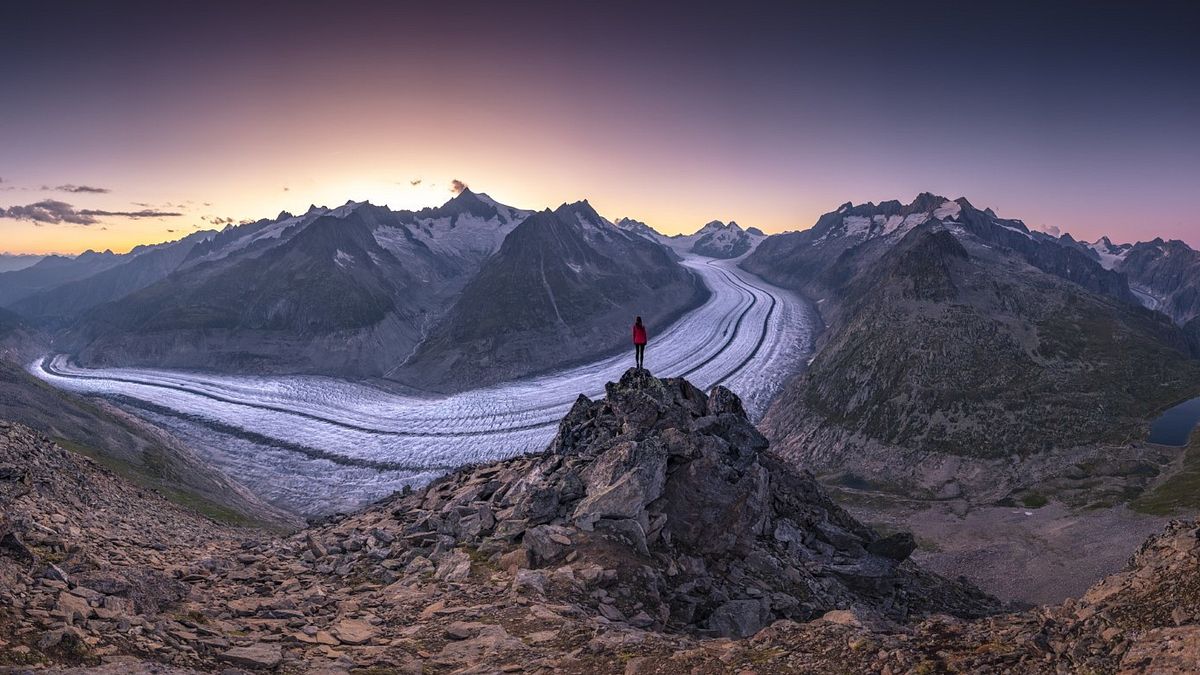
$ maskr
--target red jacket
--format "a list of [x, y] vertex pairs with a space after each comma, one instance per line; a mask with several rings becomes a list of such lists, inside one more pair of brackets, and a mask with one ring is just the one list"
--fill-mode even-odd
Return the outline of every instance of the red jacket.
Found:
[[633, 324], [633, 343], [636, 345], [645, 345], [647, 342], [647, 334], [644, 325]]

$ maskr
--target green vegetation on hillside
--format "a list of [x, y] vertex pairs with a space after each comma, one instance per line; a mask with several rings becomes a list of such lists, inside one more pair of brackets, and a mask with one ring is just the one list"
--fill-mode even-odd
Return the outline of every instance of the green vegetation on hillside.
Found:
[[221, 523], [238, 526], [261, 526], [261, 524], [235, 510], [204, 498], [195, 493], [174, 487], [169, 475], [164, 473], [169, 461], [161, 448], [151, 447], [144, 452], [145, 463], [135, 464], [101, 452], [92, 447], [59, 437], [52, 440], [61, 447], [92, 459], [109, 470], [144, 488], [154, 491], [170, 501]]
[[252, 501], [230, 489], [228, 479], [198, 463], [183, 450], [169, 447], [170, 439], [130, 418], [91, 400], [56, 388], [34, 377], [15, 364], [0, 359], [0, 418], [22, 423], [43, 433], [64, 448], [93, 459], [110, 470], [181, 505], [227, 524], [278, 527], [283, 524], [269, 520], [281, 516], [262, 503]]
[[1200, 430], [1193, 432], [1178, 471], [1130, 503], [1134, 510], [1153, 515], [1169, 515], [1182, 511], [1194, 511], [1200, 509]]

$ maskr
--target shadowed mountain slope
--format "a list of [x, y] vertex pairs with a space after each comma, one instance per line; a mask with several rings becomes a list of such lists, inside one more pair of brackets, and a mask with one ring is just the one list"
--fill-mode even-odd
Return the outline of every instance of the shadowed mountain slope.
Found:
[[1144, 436], [1149, 419], [1176, 402], [1200, 392], [1200, 362], [1190, 359], [1186, 335], [1164, 316], [1138, 306], [1120, 274], [1107, 270], [1077, 249], [1027, 232], [1018, 221], [1002, 221], [967, 204], [924, 194], [910, 205], [846, 206], [823, 217], [812, 231], [769, 238], [743, 264], [775, 281], [812, 294], [829, 325], [811, 365], [772, 406], [762, 424], [780, 452], [821, 473], [851, 473], [908, 490], [935, 494], [947, 480], [961, 480], [997, 499], [1006, 495], [1013, 472], [947, 459], [961, 457], [989, 462], [1089, 444], [1126, 442]]
[[93, 365], [142, 365], [227, 371], [314, 373], [359, 377], [381, 376], [402, 362], [421, 339], [426, 326], [432, 322], [525, 213], [497, 204], [488, 197], [465, 191], [442, 207], [409, 213], [353, 202], [334, 210], [314, 207], [301, 217], [281, 213], [280, 218], [229, 230], [194, 250], [182, 268], [156, 284], [90, 311], [67, 334], [63, 342], [83, 363]]
[[508, 236], [496, 255], [488, 260], [397, 377], [427, 386], [457, 388], [492, 383], [580, 362], [582, 358], [610, 353], [629, 343], [628, 329], [635, 315], [642, 315], [652, 332], [662, 329], [707, 298], [707, 291], [699, 280], [658, 244], [616, 227], [598, 215], [586, 201], [531, 215]]

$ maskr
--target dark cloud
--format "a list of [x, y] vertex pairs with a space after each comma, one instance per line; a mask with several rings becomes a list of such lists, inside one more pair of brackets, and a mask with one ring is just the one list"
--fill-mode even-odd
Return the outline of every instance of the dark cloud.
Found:
[[284, 186], [283, 189], [284, 192], [289, 192], [290, 190], [290, 188], [286, 186]]
[[54, 188], [53, 190], [71, 193], [82, 193], [103, 194], [111, 192], [110, 189], [84, 185], [64, 184]]
[[174, 229], [167, 229], [166, 231], [169, 233], [174, 233], [177, 231]]
[[176, 217], [184, 215], [179, 212], [166, 211], [153, 209], [145, 209], [138, 211], [115, 211], [93, 210], [90, 209], [78, 211], [85, 216], [108, 217], [146, 218], [161, 217]]
[[453, 193], [458, 194], [465, 190], [469, 189], [465, 183], [458, 179], [453, 179], [450, 185], [450, 189]]
[[48, 199], [31, 204], [13, 206], [0, 210], [0, 217], [22, 220], [27, 220], [40, 224], [44, 223], [57, 224], [65, 223], [83, 225], [94, 225], [99, 218], [108, 217], [146, 218], [157, 217], [171, 217], [183, 215], [181, 213], [147, 209], [136, 211], [110, 211], [91, 209], [78, 210], [69, 203]]
[[57, 224], [62, 223], [68, 223], [86, 225], [94, 224], [98, 220], [93, 216], [85, 215], [75, 210], [73, 206], [67, 203], [55, 200], [43, 200], [32, 204], [12, 206], [5, 209], [0, 209], [0, 217], [22, 220], [28, 220], [38, 224], [47, 223]]
[[236, 221], [232, 218], [225, 218], [213, 216], [201, 216], [201, 220], [214, 225], [222, 225], [231, 224]]
[[410, 180], [409, 182], [411, 186], [417, 186], [421, 184], [422, 183], [422, 179], [420, 178], [416, 178], [418, 179]]

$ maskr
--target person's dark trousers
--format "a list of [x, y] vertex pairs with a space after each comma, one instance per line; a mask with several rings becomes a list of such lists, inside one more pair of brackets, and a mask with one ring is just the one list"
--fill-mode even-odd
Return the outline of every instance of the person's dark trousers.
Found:
[[635, 352], [637, 368], [643, 368], [644, 358], [645, 345], [640, 344], [635, 346]]

